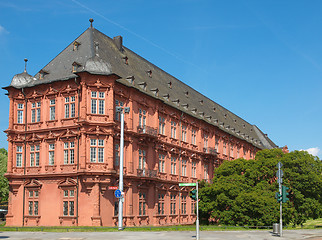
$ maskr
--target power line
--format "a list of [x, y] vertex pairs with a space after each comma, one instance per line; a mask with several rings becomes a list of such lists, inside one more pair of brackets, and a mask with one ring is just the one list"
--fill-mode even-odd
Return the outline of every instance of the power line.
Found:
[[120, 24], [108, 18], [96, 11], [83, 4], [76, 0], [70, 0], [77, 4], [81, 7], [89, 11], [102, 18], [108, 22], [124, 30], [146, 42], [153, 46], [174, 57], [182, 62], [193, 66], [196, 67], [201, 70], [204, 71], [203, 69], [191, 62], [187, 61], [179, 56], [173, 53], [158, 45], [146, 38], [136, 33]]

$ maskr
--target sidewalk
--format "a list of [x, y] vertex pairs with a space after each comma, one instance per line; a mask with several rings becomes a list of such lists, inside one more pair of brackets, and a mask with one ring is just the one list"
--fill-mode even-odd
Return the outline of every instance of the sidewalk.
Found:
[[[105, 239], [114, 240], [136, 240], [134, 239], [143, 240], [169, 240], [167, 239], [175, 240], [195, 240], [195, 232], [186, 231], [186, 232], [175, 231], [173, 232], [68, 232], [64, 233], [42, 232], [0, 232], [0, 239], [21, 240], [25, 239], [32, 240], [55, 240], [107, 240]], [[313, 240], [322, 240], [322, 229], [313, 230], [283, 230], [283, 237], [273, 236], [270, 230], [239, 231], [204, 231], [200, 232], [200, 240], [283, 240], [287, 239], [298, 240], [302, 239]]]

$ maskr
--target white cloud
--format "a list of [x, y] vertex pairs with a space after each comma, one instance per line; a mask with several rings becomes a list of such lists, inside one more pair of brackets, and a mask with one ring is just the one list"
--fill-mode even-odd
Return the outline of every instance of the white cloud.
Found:
[[7, 31], [4, 27], [0, 25], [0, 34], [7, 33]]
[[310, 148], [303, 151], [306, 151], [310, 154], [314, 156], [318, 156], [318, 155], [320, 151], [321, 150], [317, 147], [313, 148]]

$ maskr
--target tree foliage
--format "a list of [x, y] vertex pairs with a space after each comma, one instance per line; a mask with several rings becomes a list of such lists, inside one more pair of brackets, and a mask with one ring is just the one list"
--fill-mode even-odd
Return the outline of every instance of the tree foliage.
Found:
[[8, 154], [6, 150], [7, 149], [1, 148], [0, 151], [0, 201], [2, 202], [6, 202], [8, 201], [9, 187], [8, 181], [6, 177], [4, 177], [5, 172], [6, 174], [7, 168], [7, 164]]
[[277, 164], [280, 160], [283, 165], [282, 170], [284, 171], [283, 184], [290, 188], [289, 202], [283, 204], [283, 220], [285, 224], [291, 224], [295, 225], [302, 224], [309, 218], [318, 218], [322, 216], [322, 163], [318, 158], [311, 155], [304, 151], [296, 151], [284, 154], [281, 149], [271, 149], [258, 152], [254, 160], [237, 159], [233, 161], [226, 161], [219, 167], [215, 170], [212, 184], [202, 183], [199, 195], [200, 199], [200, 211], [201, 219], [210, 223], [228, 225], [263, 226], [271, 225], [279, 220], [279, 205], [275, 198], [275, 194], [278, 190], [278, 186], [276, 174], [277, 170]]

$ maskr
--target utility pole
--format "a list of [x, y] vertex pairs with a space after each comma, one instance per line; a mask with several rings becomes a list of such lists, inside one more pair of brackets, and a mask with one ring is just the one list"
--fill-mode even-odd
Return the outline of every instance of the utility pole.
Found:
[[125, 107], [123, 108], [118, 106], [117, 108], [116, 106], [116, 112], [119, 113], [120, 113], [121, 129], [120, 138], [120, 154], [119, 173], [119, 189], [121, 192], [122, 193], [119, 199], [118, 220], [118, 230], [122, 230], [124, 229], [123, 224], [123, 204], [124, 200], [123, 185], [123, 172], [124, 166], [123, 168], [124, 150], [124, 113], [129, 113], [130, 109], [129, 107]]
[[[283, 166], [281, 162], [280, 162], [277, 164], [278, 170], [277, 174], [279, 186], [279, 193], [282, 198], [282, 185], [283, 181], [282, 176], [283, 178], [283, 172], [281, 168]], [[282, 223], [283, 225], [282, 218], [282, 201], [280, 201], [280, 222], [279, 226], [280, 230], [279, 233], [280, 231], [280, 237], [282, 237], [282, 232], [283, 228]]]

